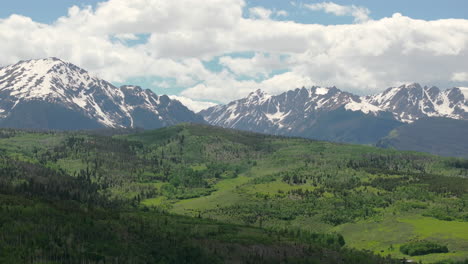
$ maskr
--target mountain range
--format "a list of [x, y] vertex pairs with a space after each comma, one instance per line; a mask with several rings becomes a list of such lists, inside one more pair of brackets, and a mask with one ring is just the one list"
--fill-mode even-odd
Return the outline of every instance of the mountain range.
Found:
[[[174, 125], [183, 122], [202, 123], [229, 128], [278, 135], [300, 137], [340, 142], [376, 145], [401, 149], [408, 149], [412, 144], [402, 146], [401, 142], [408, 142], [417, 137], [423, 126], [426, 132], [432, 131], [430, 142], [409, 150], [425, 151], [445, 155], [468, 156], [468, 151], [447, 152], [439, 150], [451, 148], [446, 142], [467, 142], [466, 138], [460, 133], [450, 133], [454, 130], [462, 131], [468, 122], [468, 88], [459, 87], [443, 90], [436, 87], [423, 87], [416, 83], [389, 88], [378, 94], [366, 96], [360, 96], [332, 87], [322, 87], [300, 88], [277, 95], [269, 95], [260, 90], [254, 91], [246, 97], [223, 105], [219, 105], [194, 113], [180, 102], [165, 95], [157, 95], [150, 90], [131, 85], [117, 87], [106, 81], [92, 75], [85, 70], [56, 58], [22, 61], [16, 64], [0, 68], [0, 127], [39, 129], [74, 130], [104, 128], [124, 128], [129, 127], [151, 129]], [[451, 131], [443, 128], [450, 127]]]
[[158, 96], [150, 90], [128, 85], [117, 87], [106, 81], [93, 76], [85, 70], [56, 58], [23, 61], [0, 69], [0, 127], [71, 130], [80, 129], [90, 129], [108, 127], [116, 128], [125, 127], [138, 127], [150, 129], [172, 125], [182, 122], [204, 122], [202, 118], [191, 111], [178, 101], [170, 99], [167, 95]]
[[230, 128], [273, 134], [302, 137], [334, 141], [369, 144], [374, 144], [381, 138], [387, 135], [390, 131], [407, 123], [412, 123], [422, 118], [433, 118], [438, 117], [462, 120], [468, 120], [468, 106], [466, 98], [468, 98], [468, 88], [454, 88], [442, 91], [435, 87], [423, 87], [415, 83], [398, 87], [390, 88], [379, 94], [361, 97], [338, 89], [334, 87], [327, 88], [321, 87], [302, 88], [286, 92], [276, 96], [272, 96], [258, 90], [250, 94], [245, 98], [231, 102], [225, 105], [220, 105], [209, 108], [200, 112], [209, 124]]

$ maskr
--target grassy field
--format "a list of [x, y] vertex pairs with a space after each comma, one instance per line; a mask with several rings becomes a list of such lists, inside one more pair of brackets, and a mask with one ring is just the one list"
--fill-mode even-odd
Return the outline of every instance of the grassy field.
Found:
[[[418, 261], [429, 263], [451, 259], [464, 260], [468, 255], [468, 222], [462, 222], [443, 221], [418, 215], [407, 215], [409, 216], [387, 217], [382, 221], [362, 222], [342, 225], [335, 228], [334, 230], [344, 235], [347, 239], [348, 246], [363, 249], [368, 249], [383, 255], [390, 255], [401, 258], [406, 257]], [[420, 240], [425, 239], [438, 242], [448, 246], [450, 253], [431, 254], [423, 256], [416, 256], [410, 257], [406, 256], [399, 251], [399, 246], [411, 240]]]
[[[243, 186], [241, 185], [248, 182], [249, 178], [244, 176], [240, 176], [234, 179], [229, 179], [218, 182], [215, 186], [216, 191], [211, 194], [212, 195], [195, 198], [178, 201], [174, 203], [171, 212], [184, 215], [197, 216], [199, 212], [206, 210], [214, 209], [220, 206], [226, 206], [231, 205], [235, 203], [242, 202], [243, 198], [241, 194], [236, 191], [236, 187]], [[212, 217], [210, 214], [203, 217]]]

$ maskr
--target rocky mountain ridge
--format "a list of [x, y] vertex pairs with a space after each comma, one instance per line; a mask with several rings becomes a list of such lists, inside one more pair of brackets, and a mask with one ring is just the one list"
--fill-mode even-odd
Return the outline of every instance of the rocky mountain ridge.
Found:
[[[144, 90], [140, 87], [128, 85], [120, 87], [116, 87], [110, 83], [94, 76], [79, 67], [56, 58], [22, 61], [16, 64], [0, 68], [0, 126], [27, 128], [60, 129], [86, 129], [102, 127], [131, 127], [156, 128], [176, 124], [182, 122], [204, 122], [202, 118], [191, 111], [178, 101], [170, 99], [167, 95], [158, 96], [149, 89]], [[67, 118], [77, 120], [77, 127], [73, 126]], [[63, 120], [53, 120], [58, 118]]]

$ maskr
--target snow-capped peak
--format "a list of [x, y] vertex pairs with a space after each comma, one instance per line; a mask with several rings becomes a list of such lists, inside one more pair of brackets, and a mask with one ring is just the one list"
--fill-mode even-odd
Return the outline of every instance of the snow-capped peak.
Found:
[[359, 101], [361, 102], [353, 101], [352, 101], [344, 106], [346, 110], [356, 111], [360, 111], [366, 114], [371, 114], [369, 113], [376, 114], [383, 111], [380, 107], [374, 105], [362, 100]]
[[319, 95], [324, 95], [328, 94], [330, 90], [329, 88], [319, 87], [312, 87], [311, 90], [314, 94]]
[[135, 117], [135, 111], [139, 112], [138, 119], [144, 115], [152, 116], [147, 123], [160, 124], [176, 122], [177, 118], [171, 121], [170, 112], [173, 107], [182, 108], [178, 111], [187, 112], [188, 120], [196, 115], [177, 101], [173, 101], [167, 97], [160, 97], [149, 90], [144, 90], [140, 87], [129, 85], [118, 88], [106, 81], [93, 76], [85, 70], [77, 66], [53, 57], [44, 59], [22, 61], [16, 64], [0, 68], [0, 107], [3, 111], [0, 118], [6, 118], [16, 107], [34, 102], [54, 104], [79, 113], [107, 127], [124, 127], [145, 126], [145, 124], [139, 124]]
[[252, 102], [262, 103], [266, 101], [271, 98], [271, 96], [265, 92], [260, 89], [258, 89], [253, 92], [252, 92], [246, 97], [247, 101]]
[[267, 96], [268, 96], [268, 94], [262, 90], [260, 89], [258, 89], [250, 93], [247, 97], [250, 98], [261, 98]]
[[64, 62], [62, 60], [52, 57], [53, 58], [23, 61], [0, 69], [0, 90], [4, 91], [7, 90], [11, 91], [9, 95], [20, 97], [23, 99], [44, 99], [47, 97], [61, 97], [66, 96], [66, 90], [76, 90], [81, 87], [85, 88], [89, 87], [92, 83], [98, 83], [102, 81], [92, 77], [84, 70], [72, 64]]
[[388, 88], [383, 92], [375, 95], [364, 97], [363, 100], [382, 109], [393, 113], [396, 119], [405, 122], [412, 122], [423, 117], [444, 117], [458, 119], [468, 119], [468, 106], [466, 100], [467, 95], [463, 94], [463, 89], [457, 88], [449, 89], [442, 91], [436, 87], [422, 87], [418, 82], [397, 87]]
[[399, 88], [414, 89], [422, 88], [420, 84], [415, 82], [412, 83], [404, 84], [398, 87]]

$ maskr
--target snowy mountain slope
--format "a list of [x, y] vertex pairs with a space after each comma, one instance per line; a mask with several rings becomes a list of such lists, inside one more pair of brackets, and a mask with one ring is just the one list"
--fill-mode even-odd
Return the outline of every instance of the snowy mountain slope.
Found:
[[268, 128], [285, 129], [289, 130], [293, 129], [295, 123], [299, 120], [313, 116], [320, 112], [335, 110], [343, 106], [352, 111], [361, 111], [367, 114], [371, 113], [375, 115], [382, 111], [378, 107], [363, 101], [358, 97], [349, 93], [343, 92], [336, 88], [313, 87], [309, 89], [304, 88], [286, 92], [276, 96], [269, 95], [260, 90], [258, 90], [248, 95], [248, 97], [232, 102], [226, 105], [220, 105], [209, 108], [200, 112], [210, 124], [232, 128], [236, 128], [255, 125], [265, 128], [260, 130], [265, 130]]
[[347, 110], [356, 111], [360, 111], [367, 114], [377, 115], [384, 110], [363, 100], [357, 96], [342, 91], [334, 87], [329, 88], [317, 87], [314, 86], [309, 89], [304, 88], [286, 92], [276, 96], [272, 96], [258, 90], [252, 93], [247, 97], [230, 103], [226, 105], [220, 105], [209, 108], [200, 112], [210, 124], [231, 128], [235, 128], [241, 125], [253, 125], [291, 130], [296, 122], [300, 120], [315, 116], [318, 113], [336, 110], [344, 106]]
[[[304, 88], [294, 90], [275, 96], [269, 95], [259, 90], [252, 93], [247, 97], [230, 103], [226, 105], [220, 105], [209, 108], [200, 112], [208, 123], [218, 126], [274, 134], [293, 136], [300, 136], [319, 139], [368, 143], [366, 139], [357, 139], [345, 131], [351, 125], [356, 131], [356, 135], [364, 132], [352, 124], [348, 124], [348, 127], [340, 125], [354, 120], [356, 125], [368, 120], [369, 126], [380, 126], [381, 128], [375, 127], [374, 130], [382, 131], [375, 135], [383, 135], [400, 123], [394, 120], [386, 113], [378, 107], [362, 100], [357, 96], [340, 90], [335, 87], [328, 88], [320, 87], [312, 87], [308, 89]], [[336, 130], [325, 133], [325, 127], [336, 127]], [[342, 137], [347, 133], [346, 140]]]
[[424, 117], [443, 117], [464, 120], [468, 120], [468, 88], [454, 88], [441, 91], [436, 87], [423, 87], [416, 83], [389, 88], [380, 94], [365, 97], [363, 100], [382, 109], [393, 113], [396, 119], [408, 123]]
[[[166, 96], [158, 96], [149, 90], [145, 90], [135, 86], [124, 86], [117, 88], [108, 82], [91, 75], [86, 71], [74, 65], [55, 58], [24, 61], [0, 69], [0, 126], [7, 126], [29, 128], [82, 129], [100, 127], [134, 127], [155, 128], [175, 124], [181, 122], [203, 122], [202, 118], [189, 110], [179, 102]], [[68, 116], [78, 120], [84, 125], [71, 128], [63, 124], [73, 124], [68, 120], [51, 120], [51, 116], [64, 119]], [[70, 114], [63, 116], [58, 115], [57, 111]], [[56, 124], [60, 127], [50, 126], [51, 123]]]
[[[410, 123], [421, 118], [432, 117], [441, 117], [464, 120], [468, 120], [468, 88], [454, 88], [443, 91], [436, 87], [422, 87], [417, 83], [390, 88], [379, 94], [361, 97], [340, 90], [335, 87], [326, 88], [322, 87], [315, 87], [292, 90], [276, 96], [268, 95], [258, 89], [247, 97], [230, 103], [209, 108], [200, 112], [210, 124], [225, 127], [274, 134], [293, 136], [299, 136], [337, 141], [368, 143], [378, 139], [377, 135], [385, 136], [387, 132], [403, 123]], [[362, 135], [367, 135], [368, 139], [363, 138]]]
[[252, 93], [247, 97], [230, 103], [209, 108], [200, 112], [210, 124], [231, 128], [254, 129], [250, 126], [260, 126], [260, 131], [267, 131], [272, 128], [293, 130], [296, 123], [303, 119], [322, 113], [336, 110], [342, 107], [347, 110], [361, 112], [368, 115], [378, 116], [386, 112], [391, 113], [396, 120], [403, 122], [412, 122], [423, 117], [441, 117], [468, 120], [468, 88], [454, 88], [443, 91], [436, 87], [422, 87], [417, 83], [390, 88], [379, 94], [360, 97], [340, 90], [335, 87], [327, 88], [320, 87], [304, 88], [286, 92], [276, 96], [270, 96], [259, 90]]

